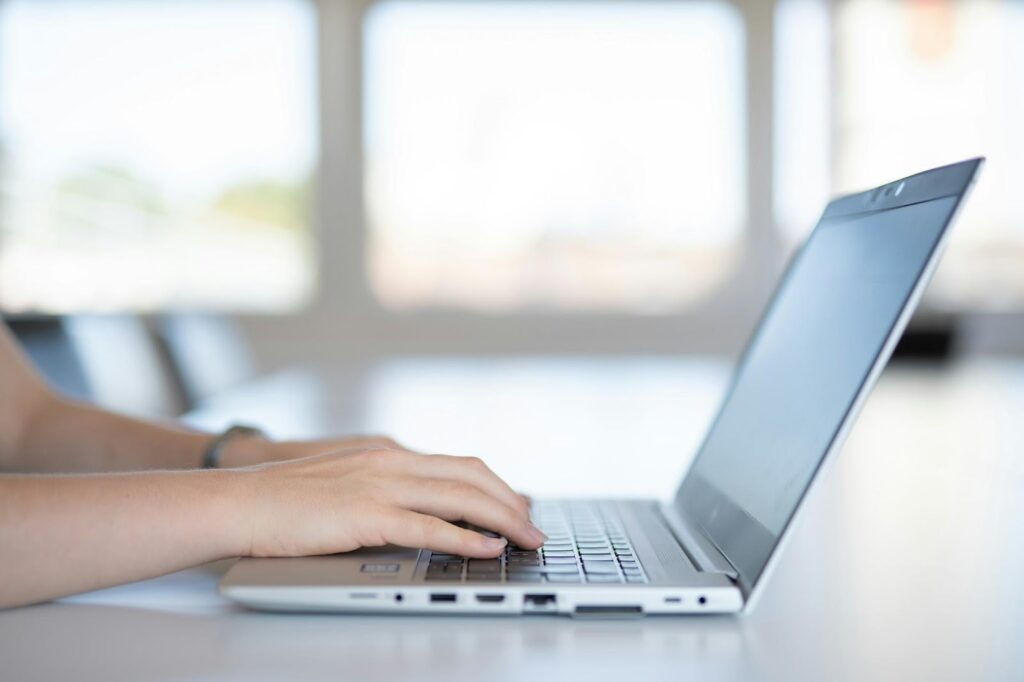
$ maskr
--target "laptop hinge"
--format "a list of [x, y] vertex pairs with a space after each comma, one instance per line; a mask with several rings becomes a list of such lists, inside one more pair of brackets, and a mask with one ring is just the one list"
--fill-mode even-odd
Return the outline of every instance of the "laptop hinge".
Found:
[[701, 530], [685, 520], [671, 503], [660, 503], [658, 509], [685, 552], [698, 569], [704, 572], [723, 574], [735, 581], [738, 577], [738, 572], [725, 555], [705, 536]]

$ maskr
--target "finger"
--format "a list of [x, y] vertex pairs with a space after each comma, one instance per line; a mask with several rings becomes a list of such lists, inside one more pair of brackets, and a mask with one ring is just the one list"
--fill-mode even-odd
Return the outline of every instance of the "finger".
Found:
[[354, 447], [369, 447], [386, 448], [411, 452], [416, 452], [391, 438], [384, 436], [369, 435], [367, 436], [355, 436], [344, 440]]
[[472, 485], [501, 501], [524, 516], [529, 515], [529, 505], [506, 483], [492, 471], [477, 457], [461, 457], [435, 454], [412, 457], [405, 472], [430, 478], [446, 478], [462, 481]]
[[493, 558], [501, 555], [508, 542], [502, 538], [491, 538], [467, 529], [460, 528], [437, 517], [406, 510], [396, 510], [380, 519], [382, 538], [386, 543], [415, 548], [423, 548], [446, 553], [475, 558]]
[[543, 533], [519, 512], [470, 484], [446, 479], [410, 479], [403, 485], [396, 486], [396, 501], [401, 507], [447, 520], [462, 520], [502, 535], [518, 546], [533, 549], [540, 547], [546, 539]]

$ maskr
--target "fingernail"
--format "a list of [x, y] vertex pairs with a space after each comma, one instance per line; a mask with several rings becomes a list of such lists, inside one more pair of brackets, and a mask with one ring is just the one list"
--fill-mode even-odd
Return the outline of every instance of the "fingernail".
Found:
[[542, 531], [535, 526], [531, 525], [529, 528], [529, 533], [534, 541], [540, 543], [547, 542], [548, 538]]
[[501, 549], [507, 546], [508, 542], [507, 539], [499, 537], [500, 538], [486, 538], [486, 543], [490, 548], [497, 549]]

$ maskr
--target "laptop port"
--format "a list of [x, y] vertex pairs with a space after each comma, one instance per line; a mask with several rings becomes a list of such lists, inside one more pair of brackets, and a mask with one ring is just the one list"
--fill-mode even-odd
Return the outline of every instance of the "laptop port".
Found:
[[556, 595], [552, 594], [526, 594], [524, 597], [524, 609], [530, 611], [551, 611], [555, 610], [556, 602]]
[[505, 601], [505, 596], [500, 594], [476, 594], [476, 600], [481, 603], [501, 603]]
[[452, 603], [456, 602], [457, 596], [453, 593], [432, 593], [430, 596], [430, 603]]
[[573, 612], [573, 617], [580, 618], [609, 619], [622, 618], [638, 618], [643, 616], [644, 612], [642, 607], [638, 605], [614, 605], [598, 606], [578, 605]]

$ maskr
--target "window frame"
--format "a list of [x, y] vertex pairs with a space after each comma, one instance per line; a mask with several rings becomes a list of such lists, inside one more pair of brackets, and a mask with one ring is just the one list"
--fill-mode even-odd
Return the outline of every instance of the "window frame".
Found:
[[[376, 301], [370, 288], [366, 262], [367, 226], [364, 211], [362, 101], [364, 17], [379, 0], [314, 0], [318, 14], [321, 148], [314, 219], [319, 248], [318, 290], [309, 308], [298, 316], [297, 327], [321, 330], [336, 339], [340, 333], [345, 347], [374, 355], [456, 353], [636, 353], [717, 352], [738, 350], [785, 261], [786, 247], [774, 226], [771, 170], [773, 166], [774, 1], [726, 0], [740, 15], [744, 33], [744, 123], [746, 219], [734, 269], [710, 296], [676, 313], [661, 315], [602, 312], [513, 311], [492, 314], [446, 306], [425, 307], [407, 311], [387, 310]], [[251, 320], [261, 333], [274, 334], [269, 320]]]

